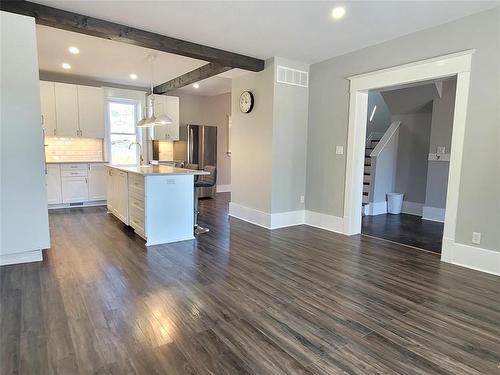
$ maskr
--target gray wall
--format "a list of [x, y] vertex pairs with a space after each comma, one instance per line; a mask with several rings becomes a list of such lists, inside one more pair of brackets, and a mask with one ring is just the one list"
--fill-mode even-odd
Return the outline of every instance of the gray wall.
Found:
[[[265, 70], [257, 73], [249, 73], [232, 80], [232, 102], [231, 159], [231, 183], [232, 187], [231, 202], [267, 213], [271, 212], [272, 186], [272, 160], [274, 77], [274, 59], [266, 60]], [[253, 110], [247, 114], [241, 112], [239, 108], [239, 95], [246, 90], [250, 90], [254, 95], [255, 101]]]
[[[456, 80], [443, 82], [442, 97], [434, 100], [433, 105], [432, 123], [429, 146], [429, 153], [436, 153], [438, 146], [446, 146], [446, 153], [450, 153], [452, 133], [456, 87]], [[425, 206], [440, 208], [446, 208], [446, 201], [449, 167], [449, 162], [438, 161], [428, 161], [428, 167], [426, 193]]]
[[180, 125], [195, 124], [200, 124], [212, 126], [217, 126], [217, 136], [218, 134], [217, 145], [218, 152], [217, 161], [217, 185], [231, 185], [231, 158], [226, 154], [228, 141], [228, 118], [231, 114], [231, 93], [212, 96], [202, 96], [183, 94], [174, 95], [179, 97]]
[[393, 121], [397, 120], [401, 121], [399, 132], [399, 141], [397, 159], [395, 191], [404, 193], [404, 201], [424, 204], [426, 196], [426, 180], [428, 163], [429, 143], [431, 128], [432, 114], [428, 113], [418, 113], [414, 114], [396, 115], [392, 116]]
[[[300, 197], [305, 195], [305, 189], [307, 145], [308, 97], [308, 88], [279, 83], [275, 83], [274, 88], [272, 162], [273, 173], [272, 192], [272, 213], [284, 212], [304, 209], [305, 205], [300, 202]], [[276, 57], [275, 64], [305, 71], [309, 70], [310, 66]]]
[[500, 196], [497, 191], [500, 184], [500, 169], [498, 161], [500, 157], [500, 108], [498, 104], [500, 100], [500, 9], [496, 8], [437, 27], [421, 31], [312, 65], [310, 69], [310, 84], [307, 163], [306, 209], [341, 217], [344, 213], [345, 155], [335, 155], [335, 145], [346, 145], [349, 101], [349, 85], [345, 77], [472, 48], [477, 49], [473, 58], [463, 154], [456, 236], [456, 242], [470, 244], [472, 231], [482, 232], [482, 247], [500, 251]]
[[[367, 119], [366, 136], [368, 137], [372, 132], [379, 133], [383, 133], [387, 130], [390, 125], [391, 121], [391, 114], [388, 107], [383, 98], [380, 92], [376, 91], [370, 91], [368, 95], [368, 106]], [[377, 106], [374, 116], [370, 123], [369, 119], [375, 105]]]

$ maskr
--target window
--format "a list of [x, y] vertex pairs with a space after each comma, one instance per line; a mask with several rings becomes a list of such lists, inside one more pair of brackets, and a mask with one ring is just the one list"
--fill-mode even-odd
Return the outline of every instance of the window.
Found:
[[125, 165], [133, 165], [137, 164], [138, 156], [138, 146], [132, 146], [129, 150], [129, 146], [134, 142], [138, 142], [138, 137], [136, 125], [138, 117], [138, 102], [129, 100], [110, 99], [107, 106], [109, 130], [109, 146], [111, 161], [112, 164]]

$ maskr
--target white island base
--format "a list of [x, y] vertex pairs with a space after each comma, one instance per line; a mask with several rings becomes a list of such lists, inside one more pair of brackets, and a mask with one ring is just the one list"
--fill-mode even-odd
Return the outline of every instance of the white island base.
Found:
[[133, 227], [136, 233], [146, 240], [146, 246], [156, 245], [194, 239], [194, 175], [207, 174], [207, 172], [163, 166], [127, 167], [108, 166], [108, 178], [107, 182], [108, 196], [107, 206], [109, 211], [127, 225]]

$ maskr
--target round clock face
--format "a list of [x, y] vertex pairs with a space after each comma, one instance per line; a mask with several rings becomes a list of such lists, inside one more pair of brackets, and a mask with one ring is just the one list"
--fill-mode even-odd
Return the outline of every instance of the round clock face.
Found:
[[240, 109], [243, 113], [247, 113], [251, 112], [252, 109], [254, 104], [254, 99], [253, 94], [249, 91], [245, 91], [240, 95], [240, 99], [239, 103]]

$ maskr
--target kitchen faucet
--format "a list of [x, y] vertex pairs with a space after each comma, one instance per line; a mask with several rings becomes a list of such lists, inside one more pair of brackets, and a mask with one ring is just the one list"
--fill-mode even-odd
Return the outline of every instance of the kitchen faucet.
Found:
[[142, 165], [144, 161], [143, 156], [142, 145], [140, 143], [136, 142], [131, 142], [129, 145], [128, 149], [130, 150], [133, 145], [135, 145], [139, 146], [140, 152], [140, 165]]

